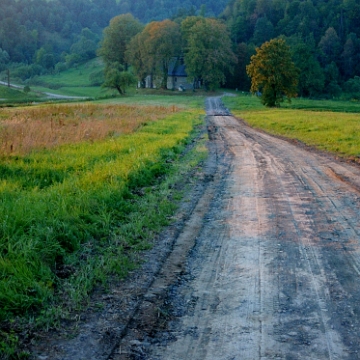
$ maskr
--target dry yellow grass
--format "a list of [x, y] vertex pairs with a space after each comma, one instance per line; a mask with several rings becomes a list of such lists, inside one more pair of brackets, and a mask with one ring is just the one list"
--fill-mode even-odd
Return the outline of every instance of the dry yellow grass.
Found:
[[52, 105], [12, 109], [2, 109], [0, 116], [0, 155], [19, 154], [25, 154], [37, 149], [46, 149], [64, 144], [100, 140], [110, 136], [116, 136], [130, 133], [146, 122], [164, 118], [171, 113], [179, 111], [178, 107], [114, 105], [77, 104], [79, 105]]

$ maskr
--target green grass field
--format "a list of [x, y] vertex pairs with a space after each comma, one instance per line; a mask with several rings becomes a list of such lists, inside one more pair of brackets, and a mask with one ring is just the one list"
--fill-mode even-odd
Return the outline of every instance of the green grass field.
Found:
[[248, 96], [239, 96], [237, 97], [224, 97], [224, 102], [236, 116], [242, 118], [250, 125], [256, 128], [262, 129], [272, 134], [284, 136], [288, 138], [300, 140], [306, 144], [331, 153], [344, 157], [348, 157], [355, 160], [360, 158], [360, 104], [356, 102], [344, 101], [323, 101], [299, 99], [293, 100], [291, 104], [286, 104], [281, 108], [275, 109], [265, 108], [256, 97]]
[[[100, 84], [94, 85], [94, 75], [98, 75], [102, 72], [104, 67], [100, 59], [96, 58], [85, 63], [58, 73], [51, 75], [44, 75], [36, 77], [36, 79], [29, 83], [31, 91], [27, 96], [21, 91], [12, 89], [12, 92], [5, 92], [4, 87], [0, 85], [0, 99], [0, 103], [12, 104], [17, 103], [21, 103], [29, 101], [49, 101], [51, 100], [42, 93], [50, 93], [67, 96], [85, 97], [95, 99], [113, 96], [117, 94], [111, 90], [101, 88]], [[18, 86], [24, 86], [24, 84], [19, 83]], [[133, 93], [135, 90], [134, 86]]]
[[100, 58], [96, 58], [87, 62], [54, 75], [49, 75], [41, 76], [40, 79], [41, 81], [50, 85], [50, 88], [54, 88], [58, 86], [73, 87], [84, 87], [91, 86], [91, 75], [104, 69], [104, 66]]
[[136, 104], [156, 106], [164, 106], [169, 107], [174, 106], [178, 107], [183, 108], [203, 109], [205, 105], [206, 94], [201, 92], [189, 95], [185, 93], [174, 92], [170, 92], [169, 91], [170, 95], [166, 94], [159, 90], [159, 95], [156, 94], [157, 91], [145, 89], [141, 90], [140, 89], [135, 93], [128, 96], [117, 97], [112, 99], [99, 100], [97, 103], [122, 104], [128, 104], [132, 105]]
[[0, 106], [9, 103], [24, 103], [31, 102], [39, 100], [39, 96], [33, 93], [26, 94], [22, 91], [17, 90], [6, 86], [0, 85]]
[[[31, 91], [27, 96], [21, 91], [14, 90], [10, 93], [1, 93], [2, 86], [0, 86], [0, 103], [12, 104], [37, 101], [57, 102], [65, 100], [52, 99], [44, 95], [44, 93], [50, 93], [58, 95], [80, 97], [95, 100], [105, 99], [106, 102], [117, 103], [126, 103], [157, 104], [168, 106], [178, 103], [187, 107], [190, 106], [194, 107], [203, 106], [204, 98], [215, 94], [199, 90], [194, 93], [190, 91], [181, 93], [177, 91], [172, 91], [157, 89], [137, 89], [135, 85], [126, 89], [126, 95], [122, 96], [115, 90], [100, 87], [101, 80], [96, 86], [93, 83], [94, 74], [98, 76], [103, 71], [104, 66], [98, 58], [85, 63], [58, 73], [53, 75], [46, 75], [38, 76], [30, 86]], [[74, 99], [70, 101], [80, 101], [83, 99]], [[23, 86], [23, 84], [18, 85]]]
[[[59, 146], [51, 149], [35, 150], [25, 155], [13, 154], [1, 156], [0, 180], [0, 351], [9, 358], [19, 356], [17, 348], [20, 338], [17, 329], [30, 326], [43, 328], [57, 326], [57, 321], [69, 317], [73, 311], [82, 309], [87, 304], [89, 295], [96, 284], [106, 287], [109, 279], [113, 277], [121, 278], [141, 262], [141, 251], [150, 247], [155, 235], [170, 221], [181, 195], [174, 188], [179, 179], [206, 158], [206, 149], [203, 143], [199, 143], [194, 150], [183, 156], [181, 152], [194, 135], [194, 129], [203, 122], [203, 110], [187, 108], [153, 121], [145, 122], [133, 133], [125, 135], [111, 133], [103, 140], [87, 141]], [[64, 112], [60, 105], [57, 112]]]

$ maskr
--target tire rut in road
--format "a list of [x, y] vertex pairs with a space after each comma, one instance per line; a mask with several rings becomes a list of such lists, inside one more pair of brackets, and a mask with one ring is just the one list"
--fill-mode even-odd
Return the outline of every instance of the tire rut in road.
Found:
[[117, 347], [112, 353], [110, 358], [115, 360], [134, 359], [141, 359], [145, 358], [146, 350], [149, 344], [143, 340], [163, 328], [167, 322], [168, 318], [167, 296], [169, 287], [173, 284], [180, 280], [185, 272], [186, 258], [197, 240], [198, 236], [202, 230], [204, 222], [208, 221], [209, 211], [212, 205], [213, 199], [217, 197], [220, 190], [223, 185], [223, 178], [227, 175], [231, 155], [226, 149], [226, 145], [223, 141], [219, 144], [214, 140], [209, 146], [210, 155], [206, 165], [206, 187], [196, 206], [189, 217], [184, 227], [175, 242], [173, 249], [153, 283], [144, 296], [144, 300], [134, 315], [132, 320], [127, 327], [126, 334], [122, 339]]

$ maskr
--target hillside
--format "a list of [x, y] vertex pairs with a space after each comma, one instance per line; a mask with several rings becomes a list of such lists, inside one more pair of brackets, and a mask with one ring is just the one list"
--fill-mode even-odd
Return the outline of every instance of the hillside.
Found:
[[[345, 92], [348, 99], [360, 100], [360, 0], [341, 2], [334, 0], [325, 1], [303, 0], [274, 0], [270, 1], [258, 0], [189, 0], [185, 1], [155, 0], [139, 0], [131, 2], [126, 0], [17, 0], [2, 0], [0, 6], [0, 81], [6, 81], [6, 68], [11, 70], [12, 81], [31, 85], [38, 85], [39, 77], [56, 75], [72, 68], [74, 73], [83, 64], [95, 58], [103, 37], [103, 30], [109, 25], [109, 21], [119, 14], [132, 13], [144, 25], [149, 22], [170, 18], [179, 23], [189, 16], [196, 15], [215, 16], [225, 23], [231, 36], [233, 50], [238, 60], [234, 72], [229, 71], [226, 75], [226, 87], [246, 91], [250, 89], [250, 81], [245, 70], [257, 47], [269, 40], [280, 36], [285, 38], [291, 49], [293, 60], [300, 72], [298, 94], [303, 97], [317, 97], [340, 98]], [[99, 72], [93, 76], [91, 81], [96, 85], [100, 85], [102, 76]], [[47, 82], [56, 82], [55, 77]]]
[[[102, 30], [109, 24], [109, 20], [117, 15], [130, 12], [142, 22], [146, 23], [153, 20], [160, 20], [182, 14], [198, 14], [203, 4], [202, 13], [211, 16], [217, 16], [225, 7], [228, 0], [189, 0], [185, 1], [155, 0], [141, 0], [134, 2], [123, 0], [54, 0], [50, 1], [42, 0], [2, 0], [0, 4], [0, 72], [8, 62], [24, 63], [29, 64], [34, 63], [47, 69], [53, 68], [60, 61], [76, 62], [78, 57], [82, 57], [82, 60], [94, 57], [97, 47], [102, 35]], [[37, 67], [31, 70], [36, 74], [42, 71]]]

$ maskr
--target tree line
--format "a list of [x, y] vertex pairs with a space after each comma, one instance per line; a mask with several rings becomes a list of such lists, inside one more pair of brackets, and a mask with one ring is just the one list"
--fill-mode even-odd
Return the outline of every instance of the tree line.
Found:
[[282, 37], [290, 47], [293, 61], [299, 70], [298, 94], [301, 96], [312, 97], [323, 95], [330, 97], [338, 97], [341, 93], [346, 92], [351, 96], [360, 98], [360, 0], [292, 0], [231, 0], [220, 17], [227, 23], [239, 62], [235, 77], [228, 77], [228, 87], [237, 84], [245, 90], [250, 88], [250, 82], [246, 75], [246, 65], [250, 62], [250, 58], [255, 52], [255, 48], [272, 39]]
[[[346, 93], [349, 97], [360, 98], [360, 0], [233, 0], [228, 1], [200, 0], [173, 1], [165, 0], [141, 0], [137, 1], [119, 0], [2, 0], [0, 4], [0, 72], [13, 65], [14, 76], [24, 80], [46, 72], [58, 72], [94, 57], [105, 38], [109, 22], [117, 14], [132, 13], [139, 21], [141, 29], [131, 44], [132, 54], [127, 54], [127, 61], [119, 59], [112, 69], [107, 65], [107, 73], [119, 74], [127, 70], [127, 62], [131, 64], [138, 78], [141, 71], [149, 72], [149, 62], [159, 59], [160, 46], [155, 54], [145, 56], [145, 51], [155, 40], [150, 41], [146, 36], [154, 33], [157, 23], [160, 31], [166, 29], [181, 35], [181, 44], [173, 42], [173, 50], [178, 54], [183, 52], [188, 71], [198, 77], [195, 73], [212, 74], [218, 83], [225, 82], [224, 86], [246, 91], [252, 86], [246, 69], [251, 57], [262, 44], [272, 39], [281, 37], [290, 48], [292, 60], [299, 70], [297, 92], [300, 96], [311, 97], [323, 96], [338, 97]], [[223, 66], [221, 72], [211, 68], [211, 63], [200, 60], [209, 58], [204, 49], [203, 54], [198, 46], [201, 42], [202, 30], [212, 34], [214, 25], [227, 28], [226, 40], [230, 37], [232, 53], [236, 56], [236, 66], [231, 53], [229, 66]], [[186, 20], [202, 17], [203, 21], [193, 26], [193, 33], [186, 33]], [[159, 72], [159, 61], [157, 65], [151, 71]], [[209, 36], [209, 41], [217, 42], [214, 36]], [[199, 57], [191, 56], [196, 50]], [[208, 70], [195, 69], [196, 65]], [[139, 49], [141, 43], [148, 44]], [[165, 18], [170, 19], [163, 23]]]
[[225, 71], [231, 72], [237, 60], [232, 50], [232, 45], [226, 25], [218, 20], [201, 16], [190, 16], [179, 22], [170, 20], [154, 21], [144, 26], [130, 14], [116, 16], [111, 20], [110, 24], [104, 31], [104, 39], [98, 52], [105, 62], [105, 86], [115, 88], [122, 94], [127, 86], [134, 81], [132, 74], [135, 74], [140, 84], [144, 85], [146, 76], [151, 76], [151, 87], [155, 81], [158, 87], [167, 88], [170, 65], [177, 58], [181, 58], [185, 64], [188, 77], [194, 84], [201, 82], [205, 88], [214, 89], [225, 83]]
[[216, 16], [225, 8], [227, 0], [139, 0], [135, 1], [123, 0], [1, 0], [0, 5], [0, 72], [11, 64], [17, 64], [17, 68], [22, 67], [16, 74], [22, 79], [40, 74], [45, 71], [61, 71], [65, 66], [69, 66], [96, 56], [96, 50], [101, 39], [103, 29], [108, 25], [111, 18], [118, 14], [131, 13], [142, 22], [146, 23], [152, 20], [158, 20], [202, 12], [207, 15]]

